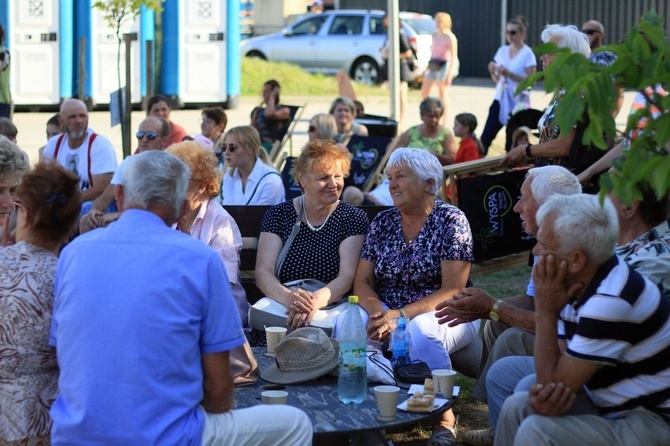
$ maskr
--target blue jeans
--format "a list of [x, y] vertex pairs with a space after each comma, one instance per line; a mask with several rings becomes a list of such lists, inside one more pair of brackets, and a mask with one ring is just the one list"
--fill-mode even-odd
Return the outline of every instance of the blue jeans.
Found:
[[[492, 428], [495, 432], [502, 407], [506, 399], [512, 395], [517, 387], [521, 390], [529, 390], [531, 384], [535, 382], [535, 370], [534, 357], [530, 356], [509, 356], [498, 360], [491, 367], [486, 377], [486, 384], [489, 414]], [[523, 386], [527, 386], [527, 388], [522, 389]], [[532, 376], [527, 380], [523, 379]], [[523, 385], [519, 385], [523, 381]]]

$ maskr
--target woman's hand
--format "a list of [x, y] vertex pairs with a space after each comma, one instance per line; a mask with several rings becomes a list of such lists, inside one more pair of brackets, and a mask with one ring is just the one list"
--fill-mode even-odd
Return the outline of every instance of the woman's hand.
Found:
[[369, 339], [381, 342], [387, 341], [394, 328], [394, 320], [401, 316], [399, 310], [383, 310], [376, 313], [369, 315], [369, 318], [367, 328], [367, 334]]
[[526, 157], [526, 145], [519, 145], [508, 152], [499, 163], [498, 166], [506, 165], [510, 167], [514, 167], [521, 163]]
[[302, 289], [293, 290], [288, 297], [290, 304], [286, 306], [289, 309], [287, 323], [295, 329], [309, 324], [311, 321], [314, 314], [318, 309], [317, 300], [310, 292]]

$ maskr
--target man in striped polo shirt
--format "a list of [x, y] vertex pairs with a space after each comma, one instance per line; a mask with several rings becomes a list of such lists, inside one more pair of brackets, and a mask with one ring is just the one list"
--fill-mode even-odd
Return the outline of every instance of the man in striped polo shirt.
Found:
[[534, 267], [536, 324], [535, 361], [536, 376], [529, 392], [517, 392], [505, 401], [497, 426], [495, 445], [576, 445], [651, 445], [670, 444], [670, 300], [651, 282], [613, 254], [619, 230], [615, 210], [608, 198], [602, 206], [596, 196], [581, 195], [553, 196], [537, 211], [539, 229], [534, 254], [539, 257]]

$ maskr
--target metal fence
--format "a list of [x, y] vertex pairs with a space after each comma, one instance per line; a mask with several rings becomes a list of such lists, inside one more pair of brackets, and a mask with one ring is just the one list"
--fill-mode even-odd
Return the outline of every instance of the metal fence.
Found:
[[[670, 35], [670, 2], [666, 0], [473, 0], [466, 1], [446, 0], [399, 0], [399, 11], [412, 11], [432, 15], [440, 11], [449, 12], [453, 20], [453, 31], [458, 38], [461, 76], [488, 77], [486, 66], [501, 43], [501, 19], [502, 4], [506, 3], [506, 17], [510, 18], [519, 15], [524, 15], [529, 23], [527, 44], [533, 46], [540, 43], [540, 33], [545, 24], [553, 23], [574, 24], [579, 27], [588, 19], [595, 19], [603, 23], [606, 31], [605, 42], [616, 42], [622, 39], [629, 28], [638, 21], [646, 12], [653, 10], [665, 19], [666, 35]], [[340, 9], [386, 9], [387, 0], [339, 0]]]

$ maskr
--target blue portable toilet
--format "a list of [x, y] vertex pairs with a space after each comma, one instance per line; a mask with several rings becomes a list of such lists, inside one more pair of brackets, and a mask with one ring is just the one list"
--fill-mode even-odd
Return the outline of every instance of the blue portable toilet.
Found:
[[0, 17], [6, 32], [6, 45], [10, 51], [12, 59], [10, 82], [15, 105], [57, 105], [64, 99], [73, 96], [72, 84], [73, 74], [73, 8], [74, 0], [57, 0], [29, 1], [0, 0]]
[[[230, 80], [229, 52], [238, 53], [238, 61], [232, 66], [239, 71], [239, 16], [240, 4], [239, 0], [229, 0], [225, 2], [214, 0], [204, 0], [196, 2], [185, 0], [166, 0], [163, 6], [162, 22], [163, 26], [163, 40], [161, 78], [161, 92], [181, 103], [198, 104], [225, 104], [230, 91], [235, 96], [239, 96], [239, 73]], [[232, 40], [228, 37], [233, 34], [236, 37]]]

